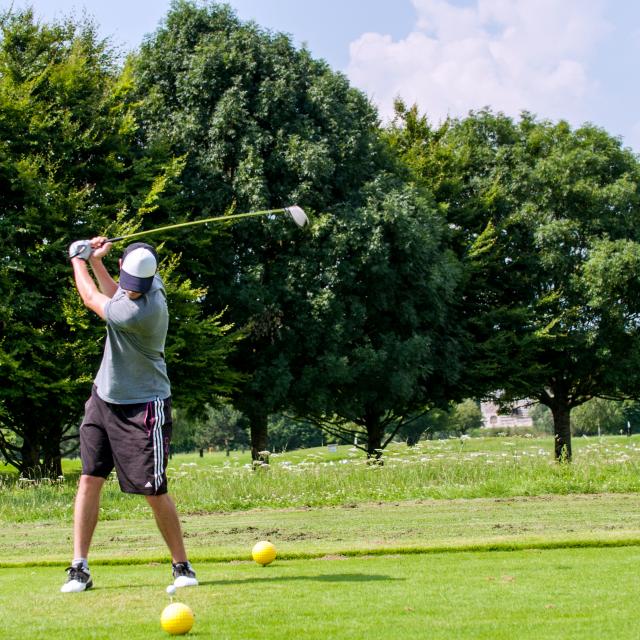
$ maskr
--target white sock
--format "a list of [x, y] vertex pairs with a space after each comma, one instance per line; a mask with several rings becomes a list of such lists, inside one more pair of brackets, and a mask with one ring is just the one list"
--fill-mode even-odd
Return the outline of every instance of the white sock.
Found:
[[88, 559], [86, 558], [74, 558], [71, 565], [75, 566], [79, 563], [81, 563], [84, 571], [88, 572], [89, 574]]

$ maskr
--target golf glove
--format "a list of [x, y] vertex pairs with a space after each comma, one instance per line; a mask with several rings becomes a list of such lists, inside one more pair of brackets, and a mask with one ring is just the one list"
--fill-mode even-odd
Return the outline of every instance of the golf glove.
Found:
[[79, 240], [72, 243], [69, 247], [69, 258], [78, 257], [85, 261], [89, 259], [92, 254], [93, 250], [88, 240]]

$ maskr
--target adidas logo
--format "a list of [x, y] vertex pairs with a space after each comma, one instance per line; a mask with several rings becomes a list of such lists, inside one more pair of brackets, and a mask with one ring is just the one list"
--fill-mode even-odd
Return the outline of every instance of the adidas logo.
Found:
[[145, 488], [149, 488], [152, 487], [151, 481], [150, 483], [149, 481], [145, 484]]

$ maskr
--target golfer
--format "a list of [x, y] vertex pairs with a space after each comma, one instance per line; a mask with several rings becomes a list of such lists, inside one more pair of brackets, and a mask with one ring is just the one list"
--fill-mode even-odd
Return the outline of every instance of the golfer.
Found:
[[[166, 468], [172, 426], [170, 388], [164, 358], [164, 348], [168, 325], [168, 313], [165, 288], [157, 272], [158, 258], [153, 246], [138, 242], [127, 246], [120, 260], [120, 274], [118, 283], [110, 276], [102, 260], [112, 247], [103, 236], [87, 241], [75, 241], [69, 248], [76, 286], [84, 304], [106, 322], [107, 333], [103, 356], [80, 428], [80, 446], [82, 469], [74, 508], [74, 555], [62, 593], [81, 592], [92, 587], [93, 583], [87, 560], [91, 541], [98, 519], [100, 494], [106, 478], [115, 467], [122, 492], [144, 495], [153, 511], [157, 525], [172, 555], [174, 586], [181, 587], [197, 585], [196, 575], [187, 558], [175, 504], [167, 492]], [[87, 262], [91, 265], [98, 287], [90, 274]]]

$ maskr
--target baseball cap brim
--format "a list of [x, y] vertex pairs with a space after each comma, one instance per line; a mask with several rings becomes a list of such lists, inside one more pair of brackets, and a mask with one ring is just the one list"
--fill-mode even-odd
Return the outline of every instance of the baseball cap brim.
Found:
[[140, 277], [127, 273], [123, 268], [120, 272], [119, 284], [121, 289], [134, 292], [143, 293], [147, 293], [151, 287], [155, 276], [147, 277]]

